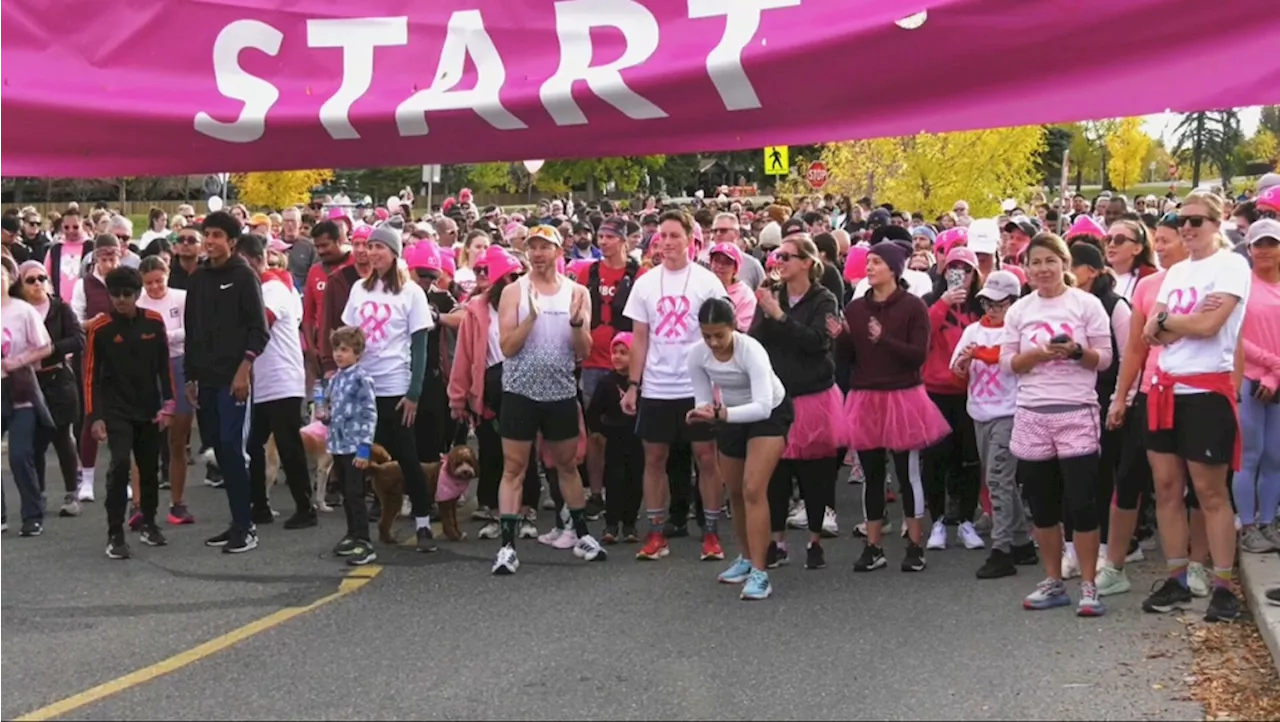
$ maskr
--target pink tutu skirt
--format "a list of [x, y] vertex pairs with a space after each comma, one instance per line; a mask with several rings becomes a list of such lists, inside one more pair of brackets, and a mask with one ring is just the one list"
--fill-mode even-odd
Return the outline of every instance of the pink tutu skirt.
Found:
[[909, 389], [889, 391], [867, 390], [851, 390], [845, 402], [841, 426], [846, 446], [857, 451], [884, 449], [895, 451], [922, 450], [941, 440], [951, 433], [951, 428], [928, 395], [923, 384]]
[[825, 391], [792, 398], [795, 415], [787, 437], [787, 445], [782, 458], [802, 460], [824, 459], [836, 456], [840, 441], [839, 429], [842, 421], [842, 396], [838, 387], [833, 386]]

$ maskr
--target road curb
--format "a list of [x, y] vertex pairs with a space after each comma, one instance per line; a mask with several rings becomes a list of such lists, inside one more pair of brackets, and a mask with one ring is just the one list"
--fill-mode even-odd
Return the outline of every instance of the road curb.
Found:
[[1269, 604], [1264, 595], [1266, 589], [1280, 586], [1280, 554], [1272, 553], [1262, 554], [1241, 553], [1240, 558], [1241, 585], [1261, 635], [1270, 651], [1277, 670], [1280, 671], [1280, 607]]

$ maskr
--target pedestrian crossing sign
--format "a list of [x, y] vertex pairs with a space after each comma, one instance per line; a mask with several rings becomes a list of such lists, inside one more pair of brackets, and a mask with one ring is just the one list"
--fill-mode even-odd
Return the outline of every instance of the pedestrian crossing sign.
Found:
[[784, 176], [790, 174], [789, 151], [789, 146], [773, 146], [764, 148], [764, 167], [766, 175], [775, 176]]

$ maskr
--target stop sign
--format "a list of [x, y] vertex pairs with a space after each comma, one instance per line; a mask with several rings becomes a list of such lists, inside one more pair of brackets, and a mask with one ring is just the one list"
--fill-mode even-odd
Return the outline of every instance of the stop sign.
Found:
[[820, 162], [815, 162], [809, 166], [807, 177], [808, 182], [813, 189], [821, 189], [827, 181], [828, 177], [828, 173], [824, 163]]

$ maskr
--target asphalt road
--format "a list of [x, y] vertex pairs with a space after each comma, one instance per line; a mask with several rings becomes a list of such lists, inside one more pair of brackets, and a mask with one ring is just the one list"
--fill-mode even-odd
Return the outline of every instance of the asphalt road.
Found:
[[[846, 534], [860, 516], [857, 486], [838, 485], [843, 538], [827, 542], [829, 568], [813, 572], [795, 564], [774, 573], [775, 596], [760, 604], [739, 601], [736, 588], [715, 583], [721, 564], [698, 562], [696, 539], [674, 540], [672, 557], [657, 563], [636, 563], [632, 547], [616, 547], [612, 560], [589, 565], [529, 541], [520, 546], [523, 566], [516, 577], [494, 578], [489, 572], [495, 541], [444, 542], [440, 553], [423, 557], [406, 547], [380, 549], [381, 571], [362, 588], [253, 635], [177, 669], [171, 658], [285, 608], [306, 605], [337, 591], [348, 569], [327, 554], [344, 529], [339, 514], [325, 515], [319, 528], [287, 532], [278, 525], [262, 528], [262, 547], [248, 555], [223, 555], [200, 544], [230, 518], [222, 494], [197, 483], [188, 498], [198, 525], [168, 529], [169, 548], [145, 548], [131, 539], [136, 557], [124, 563], [105, 559], [105, 515], [100, 501], [78, 519], [50, 518], [43, 538], [3, 537], [1, 614], [3, 691], [0, 717], [12, 719], [155, 664], [144, 678], [115, 683], [101, 698], [57, 716], [72, 719], [345, 719], [379, 717], [385, 719], [1203, 719], [1199, 705], [1179, 700], [1189, 654], [1177, 620], [1141, 614], [1141, 594], [1161, 571], [1153, 561], [1133, 567], [1135, 592], [1112, 600], [1106, 618], [1079, 620], [1070, 608], [1030, 614], [1019, 603], [1040, 577], [1030, 568], [1011, 579], [979, 582], [972, 576], [984, 554], [960, 549], [931, 553], [926, 573], [899, 573], [900, 542], [889, 543], [890, 569], [863, 576], [850, 571], [861, 545]], [[274, 499], [288, 513], [288, 493], [277, 487]], [[793, 532], [793, 548], [801, 549], [803, 532]]]

